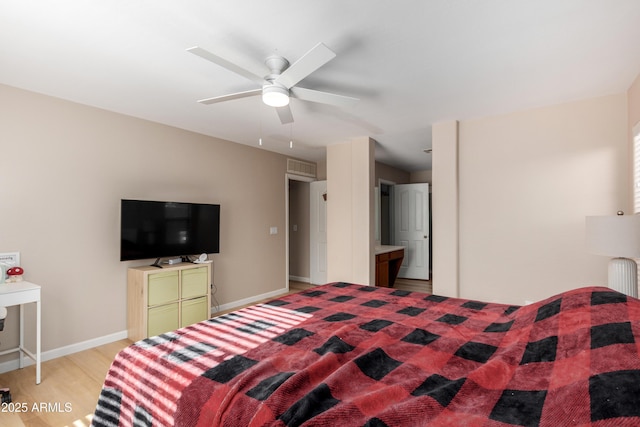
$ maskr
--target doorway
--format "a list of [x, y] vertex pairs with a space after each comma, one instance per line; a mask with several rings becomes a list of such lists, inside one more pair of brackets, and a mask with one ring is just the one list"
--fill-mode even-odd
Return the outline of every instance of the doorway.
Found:
[[310, 244], [309, 240], [310, 232], [310, 204], [309, 199], [310, 185], [315, 179], [292, 174], [285, 174], [285, 233], [286, 287], [289, 291], [289, 281], [310, 283], [310, 268], [309, 264], [310, 256]]
[[403, 184], [394, 186], [393, 199], [393, 209], [394, 215], [393, 225], [394, 229], [393, 236], [394, 245], [404, 247], [405, 255], [398, 277], [422, 280], [430, 280], [430, 216], [429, 183], [415, 183], [413, 184]]
[[387, 181], [379, 180], [376, 195], [376, 214], [377, 218], [376, 229], [376, 240], [382, 245], [404, 246], [405, 250], [405, 257], [398, 277], [403, 278], [423, 280], [429, 280], [431, 276], [431, 224], [430, 215], [431, 209], [429, 185], [425, 183], [405, 184], [397, 184]]

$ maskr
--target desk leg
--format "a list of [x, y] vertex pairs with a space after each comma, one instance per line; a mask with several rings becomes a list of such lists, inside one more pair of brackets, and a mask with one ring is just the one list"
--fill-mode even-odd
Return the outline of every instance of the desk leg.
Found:
[[41, 302], [39, 299], [36, 303], [36, 384], [40, 384], [41, 380]]
[[19, 368], [22, 369], [24, 365], [24, 356], [23, 352], [24, 346], [24, 309], [23, 304], [19, 304], [19, 350], [20, 348], [19, 355]]

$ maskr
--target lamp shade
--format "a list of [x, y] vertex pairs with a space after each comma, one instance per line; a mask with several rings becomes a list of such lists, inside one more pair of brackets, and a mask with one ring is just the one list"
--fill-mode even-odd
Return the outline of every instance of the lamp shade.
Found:
[[279, 86], [274, 84], [264, 85], [262, 95], [263, 102], [267, 105], [274, 107], [281, 107], [285, 106], [289, 104], [289, 94], [288, 90], [284, 87]]
[[595, 254], [626, 258], [640, 258], [640, 215], [612, 215], [610, 216], [592, 216], [586, 217], [586, 245], [588, 251]]

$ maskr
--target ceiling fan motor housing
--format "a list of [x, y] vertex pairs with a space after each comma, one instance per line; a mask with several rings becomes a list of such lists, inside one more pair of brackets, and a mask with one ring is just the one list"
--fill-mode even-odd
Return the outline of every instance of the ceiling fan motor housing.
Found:
[[271, 55], [264, 60], [265, 64], [270, 71], [271, 75], [267, 77], [273, 76], [276, 77], [289, 67], [289, 61], [282, 57], [277, 55]]

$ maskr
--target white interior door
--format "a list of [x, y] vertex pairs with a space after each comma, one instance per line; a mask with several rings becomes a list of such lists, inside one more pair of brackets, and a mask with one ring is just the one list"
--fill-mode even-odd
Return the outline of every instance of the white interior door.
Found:
[[417, 184], [402, 184], [394, 186], [393, 200], [394, 208], [394, 245], [403, 246], [405, 250], [405, 256], [398, 277], [415, 279], [428, 280], [430, 267], [429, 262], [429, 183], [419, 183]]
[[326, 203], [327, 181], [315, 181], [310, 183], [310, 262], [310, 282], [313, 284], [325, 284], [327, 281], [327, 254]]

